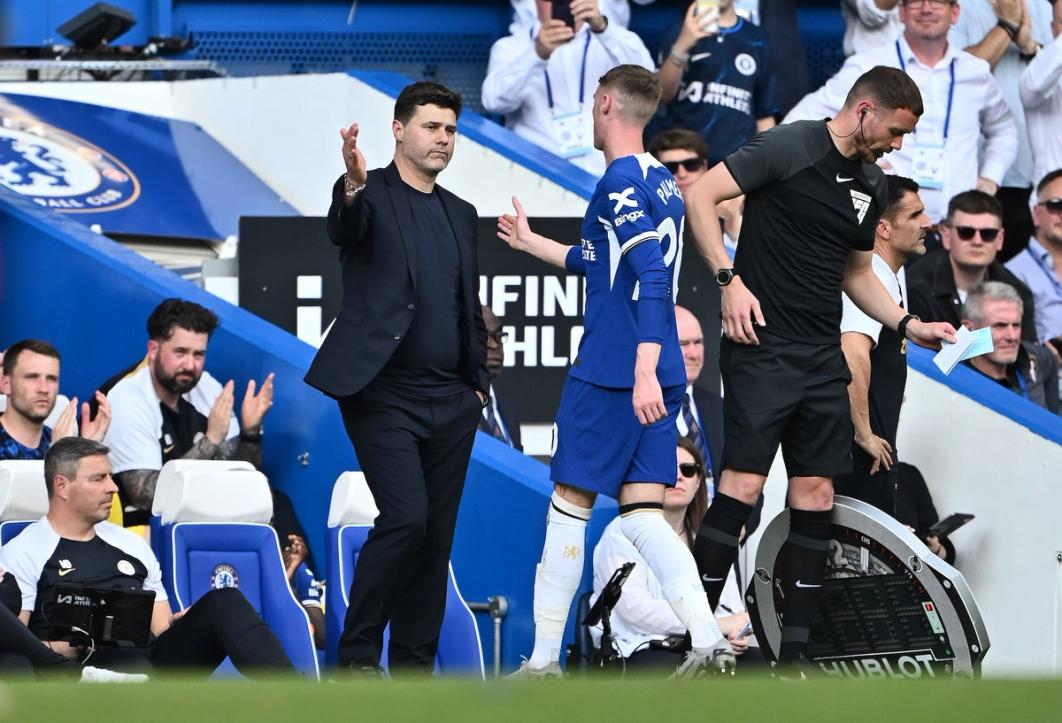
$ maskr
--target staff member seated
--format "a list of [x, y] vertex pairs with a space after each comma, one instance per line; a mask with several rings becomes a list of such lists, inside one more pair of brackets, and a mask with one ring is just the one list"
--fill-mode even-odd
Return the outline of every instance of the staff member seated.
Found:
[[[665, 597], [660, 583], [638, 551], [623, 533], [618, 516], [606, 528], [594, 552], [594, 600], [598, 596], [616, 569], [628, 562], [636, 563], [622, 589], [622, 595], [610, 618], [613, 636], [620, 653], [626, 660], [626, 670], [658, 668], [662, 671], [674, 671], [678, 651], [650, 648], [652, 642], [686, 634], [686, 629], [673, 612]], [[704, 463], [695, 445], [688, 438], [678, 438], [678, 460], [676, 484], [665, 492], [663, 515], [683, 542], [692, 548], [698, 527], [709, 504], [704, 483]], [[748, 646], [749, 638], [739, 635], [750, 619], [742, 604], [740, 591], [732, 570], [715, 616], [722, 632], [728, 639], [735, 654], [742, 655]], [[601, 630], [593, 627], [590, 631], [596, 645], [600, 644]], [[733, 610], [738, 612], [720, 615], [719, 610]]]
[[[228, 656], [243, 674], [293, 672], [293, 666], [274, 634], [238, 589], [215, 589], [184, 610], [172, 615], [162, 583], [160, 565], [146, 542], [136, 534], [106, 521], [117, 491], [106, 454], [111, 450], [96, 441], [69, 436], [54, 443], [45, 455], [45, 479], [49, 500], [49, 513], [0, 549], [0, 565], [14, 575], [22, 594], [21, 620], [56, 652], [71, 658], [111, 668], [146, 667], [210, 673]], [[88, 649], [60, 641], [49, 641], [50, 626], [43, 611], [56, 602], [56, 586], [62, 583], [114, 590], [154, 591], [155, 601], [150, 623], [151, 641], [146, 649]]]

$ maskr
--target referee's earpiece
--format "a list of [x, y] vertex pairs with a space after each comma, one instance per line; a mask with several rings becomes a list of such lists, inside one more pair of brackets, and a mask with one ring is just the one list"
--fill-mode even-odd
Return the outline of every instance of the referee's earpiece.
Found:
[[867, 108], [863, 108], [861, 112], [861, 118], [864, 118], [867, 114], [869, 109]]

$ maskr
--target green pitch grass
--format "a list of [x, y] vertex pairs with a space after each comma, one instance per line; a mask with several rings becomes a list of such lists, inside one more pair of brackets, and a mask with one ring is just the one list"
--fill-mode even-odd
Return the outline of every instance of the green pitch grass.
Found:
[[678, 721], [729, 722], [808, 721], [828, 723], [991, 721], [1062, 721], [1062, 681], [981, 680], [977, 681], [849, 681], [815, 680], [798, 683], [758, 679], [675, 681], [585, 680], [540, 683], [474, 682], [354, 682], [313, 684], [293, 682], [153, 682], [141, 685], [98, 685], [16, 682], [0, 685], [0, 721], [106, 721], [110, 723], [172, 721], [189, 723], [289, 721], [296, 723], [329, 723], [333, 721], [460, 721], [464, 723], [500, 721], [541, 721], [564, 723], [583, 721], [634, 721], [660, 723]]

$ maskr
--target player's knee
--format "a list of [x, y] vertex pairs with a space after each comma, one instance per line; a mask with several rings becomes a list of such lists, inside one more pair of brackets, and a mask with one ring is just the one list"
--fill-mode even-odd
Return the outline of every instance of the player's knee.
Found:
[[554, 495], [559, 497], [566, 502], [580, 508], [589, 509], [593, 507], [596, 498], [595, 494], [583, 489], [558, 482], [554, 484]]
[[730, 497], [750, 505], [755, 505], [763, 489], [766, 478], [757, 473], [725, 469], [720, 480], [719, 491]]
[[820, 510], [828, 510], [833, 507], [834, 491], [831, 478], [813, 477], [811, 478], [793, 478], [790, 482], [789, 501], [792, 506], [797, 508], [811, 511]]

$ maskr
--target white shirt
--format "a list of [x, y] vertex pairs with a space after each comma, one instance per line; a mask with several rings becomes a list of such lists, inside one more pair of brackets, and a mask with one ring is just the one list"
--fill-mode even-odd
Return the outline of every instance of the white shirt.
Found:
[[[872, 318], [860, 309], [846, 294], [842, 292], [843, 313], [840, 328], [841, 332], [858, 332], [864, 334], [873, 340], [873, 346], [877, 345], [882, 327], [881, 323]], [[898, 273], [894, 273], [885, 260], [875, 253], [872, 260], [872, 269], [895, 303], [899, 304], [902, 302], [905, 308], [909, 306], [905, 276], [905, 268], [901, 267]]]
[[[535, 0], [511, 0], [514, 12], [513, 22], [510, 26], [510, 32], [514, 33], [518, 27], [530, 28], [538, 21], [537, 9]], [[608, 18], [610, 24], [615, 23], [625, 28], [629, 25], [631, 10], [628, 0], [600, 0], [599, 7], [601, 13]], [[655, 0], [633, 0], [637, 5], [650, 5]]]
[[897, 6], [890, 10], [883, 10], [877, 7], [875, 0], [842, 0], [840, 5], [845, 24], [845, 31], [843, 41], [843, 49], [846, 57], [892, 42], [903, 29], [902, 24], [899, 19]]
[[[149, 368], [145, 364], [136, 372], [117, 383], [107, 395], [112, 411], [112, 420], [103, 443], [110, 448], [109, 459], [114, 474], [137, 469], [160, 470], [162, 466], [162, 453], [161, 440], [163, 419], [160, 402], [151, 379]], [[182, 397], [204, 416], [208, 416], [217, 397], [222, 392], [222, 385], [205, 370], [197, 385]], [[241, 430], [234, 414], [230, 420], [228, 439], [237, 436]]]
[[[487, 74], [482, 87], [481, 100], [487, 112], [504, 115], [506, 127], [544, 149], [557, 153], [559, 148], [554, 132], [555, 114], [581, 113], [586, 128], [592, 127], [593, 94], [599, 78], [610, 69], [621, 64], [633, 64], [656, 71], [649, 52], [637, 35], [610, 21], [602, 33], [593, 33], [585, 24], [572, 40], [554, 50], [547, 62], [535, 52], [534, 41], [539, 29], [538, 22], [531, 28], [521, 28], [513, 34], [498, 41], [492, 46]], [[597, 176], [603, 174], [606, 165], [602, 151], [592, 149], [587, 153], [569, 160]], [[547, 71], [554, 101], [552, 110], [549, 105], [546, 81]], [[585, 74], [581, 74], [584, 52], [586, 56]], [[580, 105], [580, 80], [583, 91]]]
[[[38, 586], [45, 565], [56, 550], [62, 538], [54, 531], [46, 516], [28, 526], [15, 538], [0, 550], [0, 564], [15, 576], [22, 595], [22, 610], [29, 612], [35, 609]], [[147, 576], [142, 589], [155, 592], [157, 602], [169, 599], [162, 584], [160, 564], [147, 543], [141, 536], [107, 521], [95, 525], [95, 534], [108, 544], [137, 559], [147, 568]]]
[[[627, 658], [637, 649], [646, 649], [650, 640], [662, 640], [671, 635], [683, 635], [687, 629], [676, 616], [666, 599], [659, 581], [649, 568], [648, 564], [622, 531], [619, 518], [615, 518], [605, 529], [593, 555], [594, 579], [594, 600], [617, 569], [628, 561], [636, 563], [624, 585], [621, 597], [610, 618], [612, 633], [622, 656]], [[746, 611], [733, 567], [721, 595], [719, 607], [733, 614]], [[593, 627], [590, 631], [596, 645], [600, 645], [601, 627]]]
[[1030, 177], [1034, 188], [1047, 173], [1062, 167], [1062, 34], [1044, 47], [1024, 70], [1018, 84], [1020, 96], [1025, 112], [1029, 143], [1032, 150], [1033, 165]]
[[[1003, 186], [1027, 188], [1032, 186], [1033, 159], [1026, 127], [1025, 116], [1019, 92], [1019, 81], [1027, 66], [1020, 58], [1020, 51], [1012, 41], [994, 68], [993, 72], [1007, 104], [1015, 119], [1019, 140], [1017, 158], [1003, 179]], [[980, 42], [997, 25], [998, 19], [989, 0], [962, 0], [959, 18], [949, 33], [949, 42], [956, 48], [967, 48]], [[1047, 0], [1025, 0], [1031, 23], [1032, 38], [1043, 46], [1051, 43], [1051, 26], [1052, 9]]]
[[[929, 68], [916, 59], [902, 33], [894, 42], [849, 57], [841, 69], [821, 88], [802, 99], [785, 118], [784, 122], [819, 119], [836, 115], [857, 78], [877, 65], [899, 68], [902, 55], [909, 76], [915, 81], [922, 93], [924, 112], [917, 125], [916, 132], [905, 137], [902, 148], [886, 155], [881, 162], [892, 165], [886, 172], [912, 178], [913, 149], [918, 141], [938, 144], [942, 142], [949, 95], [951, 62], [955, 63], [955, 84], [948, 138], [944, 144], [948, 163], [943, 189], [922, 189], [920, 193], [930, 218], [937, 222], [945, 218], [948, 201], [956, 194], [974, 188], [980, 175], [1001, 185], [1006, 170], [1012, 165], [1017, 152], [1018, 139], [1016, 125], [987, 62], [951, 45], [935, 67]], [[985, 144], [978, 164], [978, 146], [983, 136]], [[895, 50], [898, 41], [901, 54]]]

